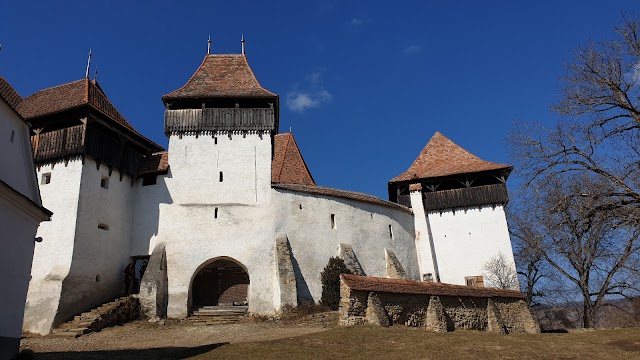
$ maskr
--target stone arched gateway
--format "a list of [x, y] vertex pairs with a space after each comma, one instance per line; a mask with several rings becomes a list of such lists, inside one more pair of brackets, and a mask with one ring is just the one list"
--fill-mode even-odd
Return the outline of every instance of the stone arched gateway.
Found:
[[191, 284], [190, 293], [190, 305], [193, 310], [204, 306], [244, 306], [248, 305], [249, 276], [247, 270], [241, 263], [234, 259], [227, 257], [220, 257], [208, 261], [201, 265], [195, 273]]

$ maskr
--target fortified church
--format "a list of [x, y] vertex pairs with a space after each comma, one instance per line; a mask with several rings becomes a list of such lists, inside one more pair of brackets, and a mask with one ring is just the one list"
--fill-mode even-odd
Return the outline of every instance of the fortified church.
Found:
[[16, 109], [31, 126], [32, 144], [42, 202], [53, 214], [51, 221], [41, 224], [36, 235], [43, 240], [36, 244], [24, 318], [24, 330], [44, 334], [71, 317], [123, 294], [123, 270], [129, 262], [149, 261], [140, 285], [140, 300], [148, 316], [183, 318], [199, 307], [210, 305], [247, 305], [250, 313], [273, 314], [284, 306], [319, 301], [321, 294], [320, 274], [330, 257], [341, 256], [354, 274], [478, 286], [483, 286], [483, 264], [501, 252], [512, 264], [513, 258], [504, 209], [508, 196], [505, 182], [513, 167], [480, 159], [436, 132], [407, 171], [390, 180], [388, 201], [365, 194], [317, 186], [291, 133], [279, 133], [279, 96], [261, 87], [243, 54], [209, 54], [185, 85], [161, 97], [165, 106], [164, 131], [170, 142], [167, 150], [140, 134], [117, 110], [96, 80], [83, 79], [43, 90], [18, 101]]

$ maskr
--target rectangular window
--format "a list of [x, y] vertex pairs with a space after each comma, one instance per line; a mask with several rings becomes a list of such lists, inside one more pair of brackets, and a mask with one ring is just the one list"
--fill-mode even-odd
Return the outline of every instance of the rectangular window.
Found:
[[217, 206], [214, 210], [214, 218], [217, 219], [218, 217], [218, 208]]
[[146, 186], [155, 185], [157, 180], [156, 181], [157, 176], [155, 175], [144, 175], [142, 178], [142, 186]]
[[423, 278], [422, 280], [426, 282], [433, 282], [433, 277], [432, 273], [425, 273], [424, 275], [423, 273]]
[[333, 230], [337, 230], [336, 229], [335, 214], [331, 214], [331, 227]]
[[46, 174], [42, 174], [41, 183], [42, 184], [49, 184], [51, 181], [51, 173], [44, 173]]
[[467, 286], [478, 287], [484, 287], [484, 283], [483, 278], [482, 276], [469, 276], [464, 278]]
[[101, 224], [98, 224], [98, 228], [104, 230], [108, 231], [109, 230], [109, 226], [103, 223], [99, 223]]
[[223, 182], [223, 173], [221, 170], [219, 173], [219, 182]]
[[102, 179], [101, 177], [101, 182], [100, 184], [102, 188], [108, 189], [109, 183], [109, 178], [107, 177], [103, 177]]

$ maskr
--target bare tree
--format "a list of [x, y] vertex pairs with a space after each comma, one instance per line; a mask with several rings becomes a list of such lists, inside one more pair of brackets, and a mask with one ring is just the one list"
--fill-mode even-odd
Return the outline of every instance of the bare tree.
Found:
[[510, 262], [502, 252], [498, 252], [498, 254], [488, 260], [483, 267], [484, 276], [489, 287], [504, 289], [511, 289], [515, 290], [518, 289], [518, 281], [516, 269], [514, 264]]
[[564, 119], [554, 128], [548, 129], [536, 124], [518, 124], [509, 138], [513, 158], [525, 181], [524, 186], [533, 199], [529, 216], [534, 217], [532, 233], [523, 235], [527, 247], [534, 250], [528, 255], [533, 262], [539, 257], [579, 290], [583, 301], [583, 326], [594, 327], [595, 315], [602, 305], [605, 297], [611, 295], [629, 295], [637, 293], [638, 270], [634, 265], [639, 255], [638, 237], [640, 230], [640, 121], [640, 24], [637, 20], [624, 16], [621, 25], [615, 28], [616, 38], [610, 41], [588, 44], [578, 49], [573, 60], [568, 66], [561, 97], [554, 108]]

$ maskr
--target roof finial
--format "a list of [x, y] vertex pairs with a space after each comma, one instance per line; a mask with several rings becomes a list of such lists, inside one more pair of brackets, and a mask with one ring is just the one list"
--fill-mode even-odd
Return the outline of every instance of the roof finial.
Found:
[[94, 74], [94, 82], [97, 82], [98, 69], [98, 65], [96, 65], [96, 68]]
[[289, 132], [292, 133], [292, 128], [290, 125]]
[[88, 56], [88, 60], [86, 70], [85, 78], [89, 78], [90, 65], [92, 53], [91, 48], [90, 49]]
[[209, 34], [208, 41], [208, 45], [207, 52], [208, 56], [210, 54], [211, 46], [211, 38]]
[[242, 55], [245, 55], [245, 43], [244, 36], [243, 33], [241, 39], [242, 51]]

